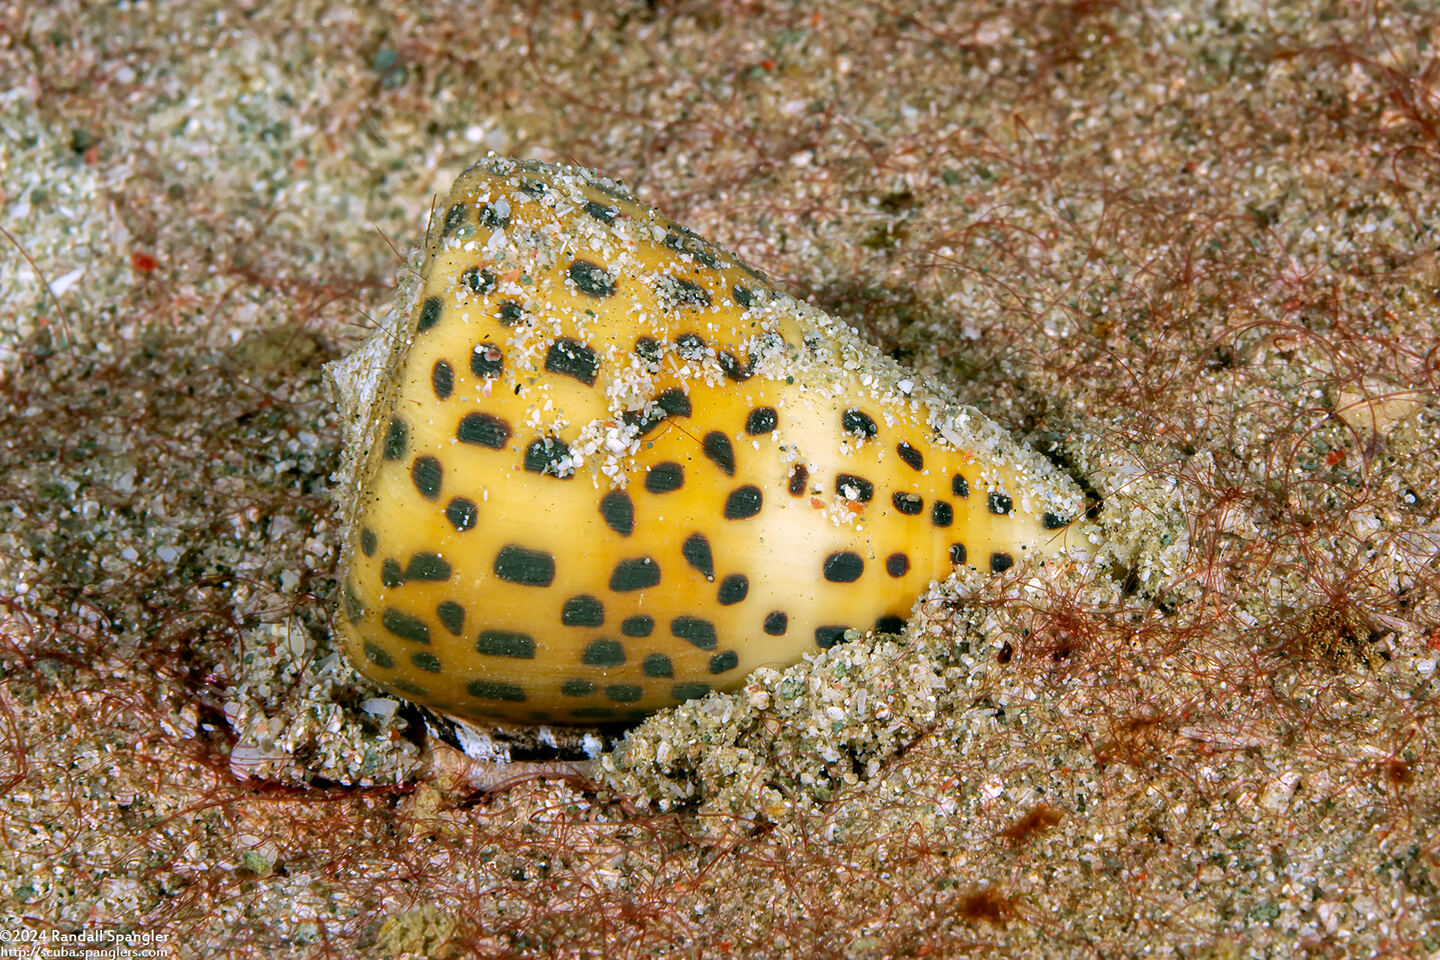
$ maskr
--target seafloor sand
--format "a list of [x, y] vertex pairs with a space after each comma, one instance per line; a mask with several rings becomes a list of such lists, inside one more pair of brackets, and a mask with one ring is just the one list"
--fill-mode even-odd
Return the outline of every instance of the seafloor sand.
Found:
[[[0, 911], [6, 933], [108, 927], [162, 935], [175, 956], [1104, 956], [1440, 955], [1440, 599], [1437, 595], [1440, 324], [1440, 17], [1429, 4], [678, 3], [352, 6], [297, 3], [65, 3], [0, 6], [0, 505]], [[1123, 564], [1052, 564], [993, 582], [969, 575], [937, 587], [900, 638], [869, 638], [645, 723], [580, 782], [532, 781], [483, 797], [463, 787], [448, 747], [421, 753], [415, 715], [376, 695], [333, 652], [336, 520], [327, 495], [339, 434], [318, 370], [364, 338], [439, 192], [483, 150], [594, 165], [723, 244], [1044, 449], [1105, 498], [1096, 518]]]

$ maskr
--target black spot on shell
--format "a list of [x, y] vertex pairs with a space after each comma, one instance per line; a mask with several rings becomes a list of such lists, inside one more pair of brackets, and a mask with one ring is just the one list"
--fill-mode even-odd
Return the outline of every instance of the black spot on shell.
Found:
[[713, 256], [706, 248], [706, 243], [691, 231], [676, 224], [671, 231], [667, 233], [663, 241], [665, 245], [677, 251], [690, 254], [703, 265], [712, 269], [716, 269], [721, 266], [720, 261]]
[[704, 339], [693, 333], [685, 333], [678, 336], [675, 341], [680, 355], [683, 359], [691, 361], [699, 361], [704, 359], [706, 355], [706, 345]]
[[725, 519], [732, 520], [747, 519], [759, 513], [763, 505], [763, 495], [760, 489], [753, 485], [745, 485], [732, 491], [727, 498], [723, 512]]
[[626, 659], [624, 646], [615, 640], [602, 638], [591, 642], [582, 652], [581, 660], [585, 665], [608, 667], [623, 664]]
[[654, 628], [654, 619], [647, 615], [636, 615], [625, 619], [621, 625], [621, 633], [629, 637], [641, 638], [650, 636]]
[[885, 565], [887, 573], [892, 577], [898, 578], [903, 576], [909, 571], [910, 563], [908, 556], [902, 552], [896, 552], [887, 557]]
[[518, 302], [511, 300], [500, 304], [497, 315], [501, 323], [506, 326], [513, 326], [521, 322], [524, 318], [524, 309]]
[[708, 620], [691, 616], [677, 616], [671, 620], [670, 628], [673, 636], [682, 639], [703, 650], [713, 650], [718, 643], [714, 625]]
[[684, 485], [684, 471], [682, 466], [677, 463], [668, 461], [653, 466], [647, 473], [644, 481], [644, 485], [647, 491], [653, 494], [661, 494], [676, 491]]
[[520, 186], [520, 190], [526, 194], [533, 197], [542, 197], [547, 191], [547, 185], [541, 180], [528, 178], [523, 180]]
[[511, 702], [523, 702], [526, 698], [523, 688], [513, 684], [495, 681], [483, 680], [477, 680], [467, 683], [466, 692], [475, 699], [504, 701]]
[[475, 346], [472, 351], [470, 361], [470, 367], [475, 376], [485, 379], [494, 379], [500, 377], [503, 372], [504, 361], [503, 352], [493, 343], [484, 343]]
[[656, 406], [651, 406], [644, 410], [624, 411], [621, 416], [624, 423], [636, 428], [636, 437], [644, 437], [665, 421], [667, 415], [663, 408]]
[[726, 350], [721, 350], [716, 357], [723, 371], [729, 379], [738, 383], [748, 381], [753, 375], [753, 367], [748, 361], [743, 361], [733, 352]]
[[624, 490], [612, 490], [600, 499], [599, 506], [600, 512], [607, 525], [617, 534], [627, 537], [632, 533], [634, 526], [634, 505], [629, 495]]
[[892, 503], [896, 510], [903, 514], [912, 516], [924, 513], [923, 498], [918, 494], [910, 492], [895, 492], [892, 496]]
[[783, 611], [770, 611], [764, 621], [763, 628], [766, 634], [774, 636], [782, 636], [788, 631], [788, 615]]
[[809, 476], [807, 467], [803, 464], [795, 464], [788, 478], [787, 489], [791, 496], [802, 496], [806, 491]]
[[417, 552], [411, 556], [404, 574], [406, 580], [419, 581], [441, 582], [449, 579], [452, 571], [449, 563], [437, 554], [426, 552]]
[[754, 293], [744, 286], [736, 284], [732, 288], [732, 293], [736, 302], [744, 309], [750, 308], [756, 299]]
[[[569, 455], [568, 445], [557, 438], [546, 437], [536, 439], [527, 445], [524, 458], [524, 468], [527, 472], [548, 474], [558, 476], [561, 464]], [[570, 474], [566, 478], [574, 476]]]
[[508, 211], [502, 214], [494, 204], [486, 203], [479, 209], [478, 220], [481, 226], [492, 229], [505, 227], [510, 223], [510, 219]]
[[692, 404], [687, 394], [681, 388], [671, 388], [663, 391], [654, 398], [654, 402], [667, 414], [673, 416], [690, 416], [692, 412]]
[[950, 544], [949, 551], [949, 558], [952, 565], [959, 565], [965, 563], [967, 559], [967, 551], [964, 545], [959, 543]]
[[393, 668], [394, 664], [393, 660], [385, 650], [372, 642], [366, 642], [363, 647], [366, 658], [375, 665], [384, 668]]
[[440, 673], [442, 669], [442, 664], [438, 657], [432, 653], [426, 652], [418, 652], [411, 654], [410, 659], [413, 665], [422, 670], [433, 673]]
[[703, 439], [702, 448], [707, 458], [714, 462], [727, 476], [733, 476], [735, 472], [735, 459], [734, 450], [730, 440], [725, 434], [719, 431], [710, 431]]
[[681, 702], [701, 697], [709, 693], [711, 688], [708, 684], [696, 681], [676, 683], [671, 689], [671, 696], [676, 700]]
[[547, 352], [544, 369], [552, 373], [570, 376], [589, 386], [593, 386], [599, 368], [599, 357], [591, 347], [572, 338], [561, 337], [556, 339]]
[[597, 627], [603, 625], [606, 617], [602, 601], [592, 595], [580, 594], [568, 598], [562, 607], [561, 623], [568, 626]]
[[429, 693], [425, 687], [401, 679], [397, 678], [386, 681], [386, 685], [419, 701], [423, 701], [429, 697]]
[[1014, 565], [1014, 559], [1009, 553], [997, 551], [992, 553], [990, 559], [990, 564], [991, 572], [997, 574], [1009, 569]]
[[566, 697], [580, 697], [587, 696], [593, 693], [595, 688], [594, 684], [591, 680], [583, 678], [573, 678], [565, 681], [561, 686], [560, 691]]
[[672, 303], [678, 306], [689, 307], [707, 307], [711, 305], [711, 296], [705, 288], [692, 280], [670, 276], [663, 279], [663, 291], [667, 299]]
[[633, 196], [624, 188], [623, 184], [587, 176], [586, 181], [588, 185], [605, 195], [616, 200], [634, 200]]
[[734, 669], [738, 666], [738, 654], [734, 651], [725, 651], [712, 656], [709, 663], [709, 673], [718, 674]]
[[453, 392], [454, 378], [453, 369], [449, 363], [444, 360], [437, 360], [432, 368], [431, 377], [432, 389], [437, 399], [442, 401], [448, 399]]
[[408, 427], [404, 420], [397, 417], [392, 417], [389, 422], [383, 447], [383, 459], [394, 461], [403, 458], [408, 448]]
[[837, 495], [845, 499], [861, 502], [868, 502], [873, 499], [874, 485], [866, 479], [850, 474], [837, 474], [835, 480], [835, 490]]
[[722, 605], [731, 605], [741, 602], [747, 597], [749, 585], [748, 578], [742, 574], [732, 574], [724, 578], [719, 588], [717, 596], [718, 602]]
[[709, 540], [704, 534], [697, 532], [692, 534], [682, 543], [682, 555], [690, 566], [700, 572], [709, 580], [713, 580], [714, 576], [713, 556]]
[[903, 441], [897, 444], [896, 450], [898, 455], [908, 466], [917, 471], [922, 470], [924, 465], [923, 454], [908, 443]]
[[1048, 511], [1043, 514], [1042, 523], [1045, 529], [1053, 530], [1065, 527], [1069, 521], [1062, 517], [1054, 513]]
[[476, 505], [467, 498], [456, 497], [451, 500], [447, 506], [445, 512], [446, 518], [457, 531], [464, 532], [474, 527], [478, 518], [478, 511]]
[[461, 281], [473, 294], [482, 295], [491, 291], [496, 286], [496, 276], [488, 270], [475, 267], [470, 267], [459, 276]]
[[362, 552], [367, 556], [373, 556], [378, 546], [378, 539], [374, 531], [367, 527], [361, 529], [360, 544]]
[[932, 506], [931, 521], [934, 526], [942, 528], [951, 526], [953, 519], [953, 508], [948, 502], [936, 500]]
[[851, 551], [839, 551], [829, 554], [823, 564], [823, 575], [826, 581], [837, 583], [852, 583], [859, 579], [864, 569], [864, 561], [859, 555]]
[[617, 207], [605, 205], [589, 199], [584, 205], [585, 212], [595, 219], [607, 225], [612, 225], [619, 211]]
[[521, 659], [533, 659], [535, 655], [535, 644], [532, 636], [519, 632], [499, 630], [483, 630], [479, 635], [475, 648], [478, 653], [490, 656], [500, 656]]
[[899, 634], [903, 632], [905, 622], [903, 618], [893, 615], [886, 615], [877, 619], [875, 625], [875, 631], [879, 633], [894, 634]]
[[431, 500], [437, 499], [441, 489], [443, 473], [443, 469], [438, 459], [429, 455], [416, 458], [412, 466], [411, 473], [412, 481], [418, 492], [424, 497]]
[[415, 643], [430, 644], [429, 626], [421, 619], [392, 607], [386, 609], [382, 616], [382, 627], [399, 638]]
[[547, 587], [553, 582], [555, 575], [555, 558], [549, 552], [531, 549], [515, 544], [507, 544], [497, 553], [493, 566], [494, 575], [505, 581], [521, 585]]
[[424, 332], [434, 327], [441, 317], [443, 310], [442, 301], [438, 296], [425, 299], [417, 325], [417, 332]]
[[640, 685], [622, 684], [611, 684], [604, 688], [605, 696], [613, 702], [624, 703], [633, 702], [640, 699], [643, 694], [643, 689]]
[[656, 340], [647, 336], [636, 338], [634, 352], [649, 364], [658, 364], [663, 354], [663, 346]]
[[969, 487], [967, 479], [962, 475], [957, 473], [952, 478], [952, 491], [955, 496], [962, 498], [968, 498], [969, 494]]
[[991, 492], [987, 498], [987, 506], [991, 513], [998, 515], [1008, 515], [1013, 509], [1013, 499], [1004, 493], [996, 492]]
[[851, 408], [842, 414], [842, 427], [846, 432], [863, 439], [873, 438], [877, 435], [878, 429], [874, 419], [860, 410]]
[[568, 272], [577, 289], [590, 296], [598, 298], [609, 297], [615, 293], [615, 281], [603, 267], [589, 261], [578, 259], [571, 263]]
[[436, 612], [438, 618], [447, 631], [455, 635], [462, 634], [465, 617], [465, 610], [463, 606], [453, 601], [443, 601], [437, 605]]
[[778, 412], [771, 406], [761, 406], [751, 410], [747, 417], [745, 427], [746, 432], [752, 436], [771, 433], [778, 427]]
[[464, 225], [467, 219], [467, 206], [462, 203], [457, 203], [448, 209], [444, 218], [442, 230], [442, 236], [448, 236], [455, 232], [460, 226]]
[[823, 649], [827, 649], [844, 640], [845, 633], [851, 628], [841, 625], [825, 625], [815, 628], [815, 636], [817, 645]]
[[609, 588], [616, 592], [628, 592], [653, 587], [659, 584], [661, 573], [659, 565], [649, 557], [624, 558], [616, 564], [609, 581]]
[[365, 617], [366, 609], [356, 593], [353, 583], [347, 580], [344, 585], [342, 592], [342, 598], [345, 616], [352, 623], [358, 624]]
[[647, 677], [662, 678], [672, 678], [674, 674], [673, 664], [668, 656], [658, 653], [652, 653], [645, 658], [642, 665], [642, 671]]
[[398, 562], [392, 558], [388, 558], [383, 561], [381, 569], [381, 579], [383, 586], [394, 589], [404, 584], [404, 573]]
[[509, 441], [511, 430], [507, 422], [490, 414], [470, 413], [462, 418], [457, 429], [456, 436], [459, 441], [494, 449], [503, 449]]

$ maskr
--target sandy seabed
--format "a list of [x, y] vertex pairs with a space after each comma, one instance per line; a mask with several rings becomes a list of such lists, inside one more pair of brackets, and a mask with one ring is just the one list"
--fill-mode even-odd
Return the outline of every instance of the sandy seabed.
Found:
[[[1440, 956], [1439, 680], [1440, 407], [1440, 13], [1424, 3], [617, 3], [346, 5], [295, 3], [15, 3], [0, 7], [0, 910], [11, 940], [100, 930], [155, 939], [160, 954], [187, 957], [1110, 956]], [[366, 685], [337, 654], [331, 628], [339, 538], [330, 492], [340, 434], [319, 368], [357, 346], [387, 309], [406, 255], [456, 173], [486, 151], [597, 167], [982, 410], [1086, 482], [1113, 552], [1105, 563], [1051, 563], [992, 580], [963, 571], [924, 597], [902, 636], [870, 636], [646, 721], [576, 781], [534, 779], [481, 795], [457, 775], [459, 756], [422, 736], [418, 715]]]

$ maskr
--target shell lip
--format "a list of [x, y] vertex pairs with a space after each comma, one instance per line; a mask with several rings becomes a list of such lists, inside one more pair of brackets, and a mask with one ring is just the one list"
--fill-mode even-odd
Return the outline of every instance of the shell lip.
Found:
[[586, 762], [594, 759], [601, 753], [613, 750], [627, 732], [635, 728], [641, 721], [580, 726], [556, 724], [540, 725], [492, 720], [479, 724], [456, 717], [437, 713], [419, 704], [412, 704], [424, 719], [426, 732], [474, 760], [485, 762], [527, 763]]

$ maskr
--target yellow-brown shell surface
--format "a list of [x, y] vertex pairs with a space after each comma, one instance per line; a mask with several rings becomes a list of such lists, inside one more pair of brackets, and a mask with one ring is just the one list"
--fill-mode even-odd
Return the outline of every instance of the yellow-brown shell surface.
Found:
[[621, 185], [577, 168], [490, 158], [460, 176], [432, 227], [417, 292], [373, 345], [331, 371], [355, 418], [341, 617], [347, 653], [362, 672], [398, 694], [459, 718], [571, 723], [627, 720], [716, 689], [732, 689], [759, 665], [785, 665], [861, 630], [897, 630], [926, 584], [964, 562], [995, 573], [1059, 543], [1082, 504], [1074, 486], [971, 409], [947, 406], [840, 323], [774, 289], [754, 270], [630, 196]]

